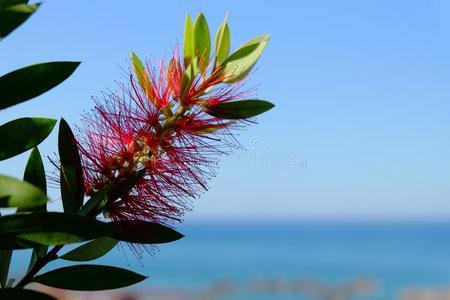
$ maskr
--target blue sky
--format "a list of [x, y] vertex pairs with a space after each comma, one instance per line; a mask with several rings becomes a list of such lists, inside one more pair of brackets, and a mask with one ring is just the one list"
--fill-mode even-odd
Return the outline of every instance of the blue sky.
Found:
[[[426, 1], [263, 1], [133, 1], [133, 5], [112, 1], [75, 1], [47, 0], [28, 22], [0, 43], [0, 74], [28, 64], [59, 60], [81, 60], [82, 64], [71, 78], [50, 92], [25, 104], [0, 112], [0, 122], [26, 115], [31, 116], [64, 117], [72, 124], [79, 124], [80, 115], [94, 105], [89, 97], [99, 95], [100, 91], [116, 87], [114, 82], [121, 79], [120, 66], [126, 67], [130, 51], [136, 51], [141, 57], [156, 58], [170, 54], [171, 48], [181, 41], [185, 14], [204, 12], [214, 33], [228, 10], [233, 49], [256, 35], [270, 33], [273, 37], [249, 83], [258, 87], [257, 97], [275, 102], [278, 107], [258, 119], [259, 123], [240, 133], [239, 139], [248, 151], [239, 151], [224, 159], [218, 176], [211, 181], [211, 190], [196, 202], [194, 212], [187, 214], [186, 220], [299, 220], [322, 219], [356, 220], [381, 219], [444, 219], [450, 217], [450, 121], [450, 3], [444, 0]], [[20, 177], [26, 155], [0, 163], [0, 172]], [[56, 150], [56, 133], [41, 146], [41, 152], [50, 156]], [[58, 195], [55, 189], [51, 197], [56, 200]]]

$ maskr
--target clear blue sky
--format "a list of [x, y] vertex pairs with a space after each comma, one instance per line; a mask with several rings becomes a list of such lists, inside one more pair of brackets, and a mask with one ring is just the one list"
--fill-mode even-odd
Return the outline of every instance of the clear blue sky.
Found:
[[[181, 40], [185, 13], [204, 12], [214, 33], [228, 10], [234, 48], [255, 35], [271, 33], [272, 39], [253, 76], [250, 85], [258, 86], [258, 97], [277, 103], [277, 108], [259, 118], [258, 124], [241, 133], [239, 139], [249, 150], [237, 152], [224, 160], [218, 177], [211, 182], [211, 190], [196, 202], [194, 212], [187, 215], [187, 220], [208, 220], [261, 219], [265, 220], [344, 219], [425, 219], [450, 218], [450, 2], [445, 0], [425, 1], [398, 1], [384, 0], [362, 1], [174, 1], [134, 1], [130, 6], [124, 1], [73, 1], [47, 0], [28, 22], [0, 43], [0, 74], [31, 63], [58, 60], [81, 60], [82, 64], [73, 76], [63, 84], [40, 98], [0, 113], [0, 122], [24, 115], [35, 116], [64, 117], [72, 124], [79, 123], [80, 114], [93, 106], [90, 97], [115, 86], [114, 81], [121, 78], [120, 66], [127, 66], [127, 59], [131, 50], [144, 57], [159, 57], [169, 54], [172, 47]], [[21, 176], [25, 157], [0, 163], [0, 172]], [[50, 155], [56, 151], [56, 133], [41, 146], [41, 152]], [[52, 191], [53, 200], [59, 196]]]

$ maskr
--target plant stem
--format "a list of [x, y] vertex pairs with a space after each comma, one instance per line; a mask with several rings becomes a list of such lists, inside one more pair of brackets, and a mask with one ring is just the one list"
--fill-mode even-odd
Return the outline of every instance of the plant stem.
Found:
[[16, 286], [16, 288], [23, 288], [23, 287], [31, 282], [36, 274], [46, 265], [50, 262], [58, 258], [57, 254], [59, 250], [63, 249], [63, 245], [59, 246], [56, 246], [44, 256], [37, 259], [35, 264], [34, 265]]

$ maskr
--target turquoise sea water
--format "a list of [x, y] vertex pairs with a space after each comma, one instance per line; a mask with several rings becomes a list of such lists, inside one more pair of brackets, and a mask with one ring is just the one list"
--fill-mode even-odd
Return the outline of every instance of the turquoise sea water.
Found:
[[[187, 236], [180, 241], [162, 246], [152, 255], [145, 254], [143, 259], [137, 260], [127, 248], [114, 250], [97, 263], [115, 263], [151, 277], [134, 288], [144, 290], [149, 289], [168, 294], [175, 291], [192, 295], [203, 295], [215, 289], [210, 298], [192, 297], [199, 299], [381, 299], [400, 299], [411, 288], [444, 288], [450, 285], [450, 224], [325, 224], [243, 225], [232, 224], [226, 225], [184, 225], [180, 230]], [[336, 298], [357, 278], [369, 287], [366, 295], [352, 298]], [[25, 265], [25, 254], [16, 255], [16, 265]], [[52, 263], [55, 267], [61, 263]]]

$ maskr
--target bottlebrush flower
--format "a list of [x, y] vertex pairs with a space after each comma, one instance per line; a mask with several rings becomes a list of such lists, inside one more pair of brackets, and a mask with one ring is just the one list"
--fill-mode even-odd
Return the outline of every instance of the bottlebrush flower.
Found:
[[[229, 40], [224, 40], [223, 33], [228, 27], [224, 21], [216, 39], [216, 54], [209, 64], [209, 46], [198, 42], [209, 43], [209, 30], [203, 16], [199, 15], [194, 25], [186, 21], [187, 31], [198, 35], [185, 35], [185, 49], [182, 59], [177, 50], [168, 64], [161, 62], [157, 69], [148, 63], [144, 66], [136, 55], [132, 55], [133, 70], [129, 75], [129, 83], [120, 85], [119, 91], [105, 94], [99, 99], [95, 99], [96, 107], [84, 117], [79, 143], [84, 173], [85, 193], [89, 196], [99, 191], [111, 182], [125, 180], [144, 167], [145, 173], [135, 186], [110, 200], [104, 208], [104, 214], [115, 220], [128, 220], [133, 219], [151, 221], [165, 224], [180, 220], [183, 213], [191, 208], [192, 199], [207, 189], [207, 181], [214, 176], [219, 157], [238, 145], [232, 132], [243, 124], [235, 119], [246, 119], [269, 109], [267, 102], [258, 100], [236, 101], [249, 96], [249, 91], [243, 90], [244, 77], [256, 62], [267, 42], [267, 38], [249, 47], [244, 44], [245, 56], [240, 48], [227, 59], [223, 59], [223, 48], [229, 48]], [[196, 47], [193, 53], [185, 50], [192, 46]], [[235, 111], [238, 117], [229, 114], [230, 109]], [[245, 68], [236, 63], [240, 58]], [[199, 35], [207, 32], [208, 39]]]

